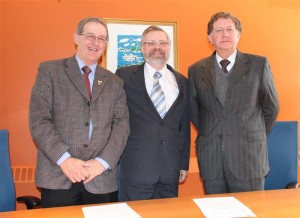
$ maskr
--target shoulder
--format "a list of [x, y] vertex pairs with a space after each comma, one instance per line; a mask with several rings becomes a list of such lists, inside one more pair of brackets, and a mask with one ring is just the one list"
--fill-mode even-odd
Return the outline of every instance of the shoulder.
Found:
[[172, 71], [171, 72], [175, 75], [175, 77], [185, 82], [186, 80], [187, 82], [187, 77], [181, 73], [173, 69], [174, 68], [169, 68], [169, 67], [168, 65], [168, 69]]
[[204, 65], [208, 62], [210, 61], [211, 57], [205, 57], [205, 58], [198, 60], [189, 66], [191, 67], [200, 66]]
[[122, 83], [122, 79], [116, 75], [112, 72], [107, 69], [104, 68], [100, 66], [97, 66], [97, 72], [101, 73], [103, 76], [111, 80], [116, 83]]
[[63, 64], [67, 62], [65, 61], [69, 58], [64, 58], [64, 59], [48, 60], [44, 61], [39, 64], [39, 67], [52, 67], [61, 65], [65, 65]]
[[206, 57], [195, 62], [191, 65], [189, 66], [188, 70], [189, 74], [194, 72], [195, 71], [199, 72], [200, 71], [205, 70], [203, 69], [207, 68], [212, 65], [213, 61], [213, 55], [212, 55], [208, 57]]
[[136, 73], [137, 72], [143, 72], [144, 70], [144, 65], [131, 65], [133, 66], [129, 66], [120, 68], [117, 69], [115, 74], [120, 77], [124, 79], [125, 78], [130, 77], [131, 75]]
[[41, 62], [38, 67], [39, 69], [39, 71], [44, 70], [50, 71], [51, 72], [53, 71], [54, 73], [59, 71], [60, 70], [64, 69], [69, 67], [70, 63], [73, 64], [77, 64], [76, 60], [71, 57], [69, 58], [64, 58], [60, 59], [48, 60]]
[[252, 62], [261, 63], [267, 62], [267, 58], [264, 56], [259, 55], [255, 54], [246, 53], [238, 52], [237, 57], [238, 59]]

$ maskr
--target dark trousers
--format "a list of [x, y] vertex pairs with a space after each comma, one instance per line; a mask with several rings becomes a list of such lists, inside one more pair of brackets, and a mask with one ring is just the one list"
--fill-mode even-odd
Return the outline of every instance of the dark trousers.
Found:
[[218, 174], [216, 178], [212, 180], [203, 180], [205, 193], [208, 194], [231, 193], [236, 192], [244, 192], [255, 191], [264, 190], [265, 177], [261, 178], [247, 179], [244, 180], [238, 179], [232, 174], [227, 164], [224, 153], [223, 152], [222, 159], [222, 165], [219, 170]]
[[104, 194], [94, 194], [87, 191], [84, 186], [82, 182], [78, 183], [73, 183], [70, 189], [59, 190], [55, 190], [42, 188], [41, 191], [41, 207], [44, 208], [54, 207], [67, 206], [79, 205], [104, 203], [115, 202], [118, 200], [118, 191]]
[[119, 199], [120, 197], [120, 201], [144, 200], [151, 199], [156, 199], [167, 198], [178, 197], [178, 184], [164, 184], [159, 181], [157, 183], [153, 184], [137, 184], [129, 183], [126, 181], [120, 181], [120, 191], [119, 189], [120, 194]]

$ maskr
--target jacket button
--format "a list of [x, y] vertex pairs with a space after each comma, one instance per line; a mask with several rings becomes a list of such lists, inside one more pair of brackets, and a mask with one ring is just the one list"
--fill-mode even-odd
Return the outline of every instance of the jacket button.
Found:
[[161, 144], [165, 144], [166, 143], [165, 140], [161, 140]]
[[89, 107], [90, 106], [90, 102], [87, 102], [87, 106]]
[[86, 144], [84, 144], [83, 147], [86, 148], [89, 146]]
[[85, 126], [89, 126], [89, 122], [85, 122]]

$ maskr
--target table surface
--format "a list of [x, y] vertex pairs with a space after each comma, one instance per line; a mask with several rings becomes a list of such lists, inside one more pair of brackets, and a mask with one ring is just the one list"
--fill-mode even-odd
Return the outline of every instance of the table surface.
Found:
[[[300, 217], [300, 189], [286, 189], [282, 190], [261, 191], [253, 192], [234, 193], [213, 195], [195, 196], [174, 198], [153, 200], [147, 200], [126, 202], [128, 205], [144, 218], [184, 218], [195, 217], [199, 218], [204, 217], [201, 211], [192, 199], [203, 197], [218, 197], [225, 196], [227, 197], [232, 196], [236, 198], [248, 207], [259, 217], [285, 217], [287, 218]], [[0, 213], [0, 218], [30, 218], [34, 217], [53, 218], [67, 217], [78, 218], [83, 218], [82, 205], [78, 206], [63, 207], [29, 210], [22, 210], [10, 212], [4, 212]], [[92, 204], [87, 206], [93, 206]]]

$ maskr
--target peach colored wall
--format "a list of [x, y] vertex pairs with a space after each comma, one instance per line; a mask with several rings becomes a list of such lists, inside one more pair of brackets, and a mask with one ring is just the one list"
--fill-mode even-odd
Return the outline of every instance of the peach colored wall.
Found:
[[[186, 76], [188, 67], [197, 60], [210, 55], [213, 50], [207, 41], [206, 28], [210, 16], [217, 11], [230, 11], [241, 19], [243, 27], [243, 31], [239, 47], [241, 51], [267, 56], [270, 61], [279, 95], [281, 108], [278, 120], [300, 120], [300, 64], [298, 60], [300, 45], [300, 29], [298, 28], [300, 20], [300, 1], [276, 0], [176, 0], [89, 0], [74, 1], [68, 0], [52, 0], [38, 1], [22, 0], [16, 1], [0, 0], [0, 13], [1, 17], [0, 24], [1, 29], [0, 38], [0, 60], [1, 64], [0, 79], [0, 129], [10, 129], [10, 144], [11, 160], [13, 165], [28, 164], [34, 165], [36, 161], [36, 148], [31, 138], [28, 127], [28, 110], [30, 93], [37, 71], [37, 66], [41, 61], [66, 57], [73, 55], [75, 51], [72, 41], [72, 35], [79, 19], [88, 16], [96, 16], [109, 18], [178, 21], [178, 31], [179, 71]], [[186, 183], [180, 187], [180, 195], [190, 195], [202, 193], [202, 188], [199, 178], [195, 155], [195, 146], [192, 142], [191, 157], [191, 173]], [[192, 140], [194, 140], [196, 134], [193, 129]], [[16, 190], [20, 192], [25, 190]]]

